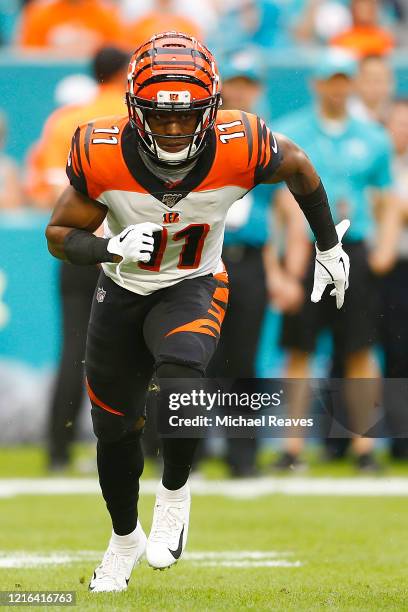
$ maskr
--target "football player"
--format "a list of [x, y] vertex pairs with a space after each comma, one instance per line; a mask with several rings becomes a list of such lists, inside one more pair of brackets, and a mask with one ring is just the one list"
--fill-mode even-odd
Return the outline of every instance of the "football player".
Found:
[[[145, 552], [149, 564], [155, 568], [167, 568], [179, 559], [186, 545], [191, 497], [187, 481], [198, 439], [163, 439], [163, 476], [158, 488], [151, 530], [147, 539], [137, 516], [139, 481], [144, 466], [140, 441], [147, 387], [154, 372], [158, 380], [203, 377], [217, 344], [228, 300], [228, 279], [221, 258], [226, 213], [232, 204], [259, 183], [285, 182], [301, 207], [316, 237], [316, 270], [312, 301], [319, 301], [326, 286], [333, 283], [332, 294], [341, 308], [348, 283], [348, 257], [342, 250], [341, 239], [348, 226], [348, 220], [334, 227], [324, 186], [305, 152], [282, 135], [272, 134], [261, 118], [241, 111], [221, 111], [220, 81], [214, 56], [200, 42], [183, 33], [169, 32], [156, 35], [136, 50], [130, 61], [126, 99], [129, 113], [125, 116], [101, 118], [76, 129], [66, 169], [71, 184], [59, 199], [46, 231], [49, 250], [54, 256], [77, 265], [102, 264], [102, 270], [95, 292], [87, 338], [86, 361], [87, 387], [92, 406], [92, 419], [97, 442], [97, 460], [100, 484], [114, 528], [107, 550], [89, 585], [92, 591], [118, 591], [126, 589], [133, 567]], [[105, 238], [92, 234], [104, 222]]]

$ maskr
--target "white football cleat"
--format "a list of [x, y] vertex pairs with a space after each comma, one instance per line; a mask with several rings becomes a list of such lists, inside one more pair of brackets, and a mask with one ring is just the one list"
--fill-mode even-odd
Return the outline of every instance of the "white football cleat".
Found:
[[113, 534], [101, 563], [95, 570], [89, 585], [89, 590], [93, 592], [117, 592], [126, 590], [128, 585], [131, 574], [134, 567], [141, 559], [145, 551], [147, 538], [141, 526], [139, 520], [137, 526], [134, 532], [134, 545], [124, 546], [117, 546], [113, 541]]
[[154, 511], [151, 531], [147, 541], [146, 552], [146, 557], [149, 565], [156, 569], [163, 569], [169, 567], [177, 562], [180, 558], [184, 550], [187, 540], [189, 521], [190, 506], [191, 502], [189, 486], [186, 484], [181, 488], [175, 491], [168, 490], [160, 483], [158, 489]]

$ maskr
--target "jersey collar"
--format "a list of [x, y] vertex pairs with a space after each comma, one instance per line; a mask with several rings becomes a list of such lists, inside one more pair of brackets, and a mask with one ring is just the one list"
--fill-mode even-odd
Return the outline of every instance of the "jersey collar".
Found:
[[208, 136], [208, 141], [199, 158], [197, 163], [191, 170], [182, 180], [172, 184], [166, 183], [147, 168], [140, 155], [137, 142], [137, 138], [129, 121], [123, 131], [121, 142], [122, 154], [127, 167], [135, 180], [148, 192], [162, 203], [164, 194], [171, 194], [175, 192], [185, 197], [199, 186], [207, 176], [214, 162], [216, 150], [216, 137], [213, 129]]

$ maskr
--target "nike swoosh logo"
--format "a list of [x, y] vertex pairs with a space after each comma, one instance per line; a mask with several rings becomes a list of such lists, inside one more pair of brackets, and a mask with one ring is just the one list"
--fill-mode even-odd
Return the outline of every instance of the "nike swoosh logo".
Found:
[[175, 550], [168, 549], [169, 551], [175, 559], [179, 559], [180, 555], [181, 557], [183, 538], [184, 528], [184, 524], [181, 532], [177, 549]]
[[316, 258], [317, 263], [319, 263], [326, 271], [330, 276], [331, 280], [331, 282], [334, 282], [334, 280], [333, 276], [330, 271], [322, 262], [317, 259]]
[[278, 152], [278, 145], [274, 135], [272, 134], [271, 133], [273, 140], [273, 144], [271, 146], [272, 149], [275, 154]]
[[93, 576], [88, 586], [88, 590], [91, 591], [95, 590], [93, 589], [95, 588], [91, 586], [92, 580], [94, 580], [96, 577], [96, 573], [94, 570]]
[[133, 231], [133, 228], [131, 229], [123, 236], [119, 238], [119, 242], [121, 242], [128, 236], [131, 231]]

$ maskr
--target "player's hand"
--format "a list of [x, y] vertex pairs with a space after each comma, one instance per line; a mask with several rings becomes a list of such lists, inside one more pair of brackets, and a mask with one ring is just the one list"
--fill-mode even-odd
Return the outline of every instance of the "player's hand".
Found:
[[349, 275], [350, 265], [348, 255], [343, 251], [341, 242], [344, 235], [350, 225], [350, 221], [346, 219], [335, 226], [339, 241], [337, 245], [326, 251], [320, 251], [316, 244], [316, 254], [313, 290], [311, 296], [311, 301], [316, 303], [320, 301], [325, 289], [327, 285], [334, 284], [334, 288], [330, 293], [331, 296], [335, 296], [338, 310], [343, 306], [345, 292], [349, 284]]
[[277, 274], [273, 272], [268, 279], [267, 286], [270, 300], [273, 307], [280, 312], [292, 314], [299, 310], [304, 300], [304, 290], [301, 282], [285, 273]]
[[154, 232], [163, 230], [160, 225], [148, 222], [127, 226], [119, 235], [110, 239], [108, 243], [107, 249], [110, 253], [118, 255], [122, 257], [120, 264], [131, 262], [138, 262], [149, 263], [154, 247], [153, 231]]
[[387, 274], [393, 267], [395, 263], [395, 254], [388, 250], [382, 249], [375, 249], [370, 255], [368, 260], [371, 271], [376, 275], [381, 276]]

